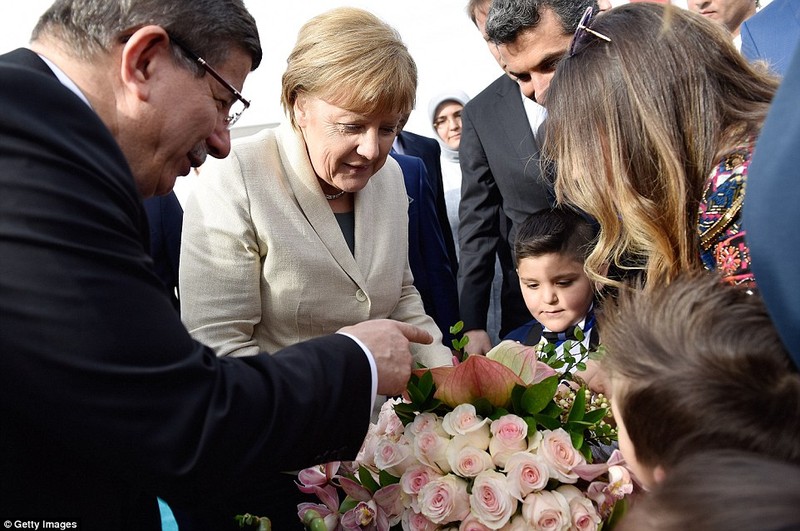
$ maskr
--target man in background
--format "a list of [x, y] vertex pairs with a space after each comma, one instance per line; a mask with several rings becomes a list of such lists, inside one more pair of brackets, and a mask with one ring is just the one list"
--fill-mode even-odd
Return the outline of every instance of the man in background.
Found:
[[229, 128], [250, 104], [238, 90], [263, 56], [255, 23], [240, 0], [107, 0], [57, 0], [42, 17], [33, 32], [31, 47], [0, 56], [0, 190], [0, 469], [3, 518], [9, 521], [71, 521], [84, 530], [160, 529], [157, 496], [183, 511], [201, 508], [213, 516], [232, 517], [238, 510], [233, 500], [258, 490], [268, 474], [355, 456], [366, 432], [375, 394], [395, 395], [403, 390], [412, 367], [408, 341], [431, 342], [430, 336], [417, 328], [387, 320], [366, 322], [278, 352], [244, 359], [222, 359], [188, 336], [148, 256], [148, 226], [141, 198], [170, 192], [176, 180], [210, 156], [222, 158], [230, 152]]

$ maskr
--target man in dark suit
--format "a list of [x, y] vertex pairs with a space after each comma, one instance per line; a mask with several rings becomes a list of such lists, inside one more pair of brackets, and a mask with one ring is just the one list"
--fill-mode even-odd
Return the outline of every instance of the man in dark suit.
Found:
[[459, 321], [457, 286], [455, 274], [451, 267], [445, 246], [445, 238], [441, 232], [437, 217], [434, 195], [422, 158], [392, 153], [391, 155], [399, 164], [403, 173], [407, 193], [409, 197], [409, 263], [414, 279], [414, 285], [420, 293], [426, 313], [432, 317], [442, 332], [445, 346], [451, 347], [453, 336], [448, 329]]
[[452, 271], [456, 275], [458, 268], [458, 261], [452, 229], [448, 220], [446, 203], [444, 193], [443, 178], [441, 166], [441, 149], [437, 140], [403, 130], [401, 130], [394, 141], [394, 148], [397, 153], [421, 158], [425, 166], [429, 184], [434, 194], [436, 214], [438, 223], [445, 241], [445, 246]]
[[770, 66], [777, 74], [784, 75], [794, 52], [800, 40], [800, 3], [796, 0], [773, 0], [769, 5], [742, 23], [740, 31], [742, 42], [741, 52], [749, 61], [760, 60], [766, 60]]
[[189, 337], [155, 272], [148, 254], [148, 227], [141, 197], [170, 191], [177, 176], [202, 163], [207, 154], [220, 158], [229, 154], [232, 105], [246, 102], [237, 89], [262, 57], [255, 23], [240, 0], [173, 0], [165, 10], [160, 0], [114, 1], [60, 0], [38, 21], [30, 48], [0, 56], [0, 190], [0, 479], [0, 496], [5, 520], [74, 522], [83, 530], [160, 529], [156, 496], [183, 510], [212, 504], [222, 516], [236, 515], [238, 497], [260, 491], [269, 474], [333, 460], [354, 458], [365, 435], [375, 393], [393, 395], [403, 390], [412, 366], [408, 342], [433, 340], [416, 327], [385, 320], [368, 322], [274, 353], [243, 359], [222, 359]]
[[178, 296], [178, 276], [183, 214], [183, 210], [174, 190], [165, 195], [148, 198], [143, 201], [150, 229], [150, 252], [154, 262], [155, 271], [169, 292], [174, 307], [179, 311], [180, 307]]
[[800, 166], [800, 58], [800, 47], [798, 47], [775, 98], [756, 146], [750, 167], [746, 198], [743, 205], [743, 224], [747, 229], [746, 240], [750, 250], [753, 270], [759, 290], [776, 327], [797, 368], [800, 369], [800, 304], [797, 296], [800, 291], [800, 235], [796, 205], [800, 202], [800, 187], [797, 182], [798, 170]]
[[490, 0], [471, 2], [468, 8], [474, 22], [487, 41], [490, 50], [506, 72], [466, 105], [462, 113], [462, 135], [459, 153], [462, 171], [462, 197], [459, 210], [460, 221], [459, 230], [460, 251], [459, 292], [461, 315], [470, 341], [466, 348], [469, 353], [485, 353], [491, 346], [489, 335], [485, 332], [490, 287], [495, 261], [494, 255], [498, 251], [504, 276], [501, 337], [526, 322], [527, 317], [509, 247], [515, 236], [515, 228], [531, 214], [550, 207], [553, 198], [549, 178], [541, 173], [539, 145], [534, 135], [532, 107], [523, 98], [543, 103], [543, 95], [560, 59], [566, 52], [582, 12], [588, 4], [598, 8], [594, 1], [554, 0], [493, 0], [487, 18], [486, 5]]

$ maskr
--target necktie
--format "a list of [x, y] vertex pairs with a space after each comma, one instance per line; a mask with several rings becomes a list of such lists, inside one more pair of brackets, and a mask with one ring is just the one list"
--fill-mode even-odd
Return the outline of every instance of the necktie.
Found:
[[562, 332], [543, 331], [542, 336], [548, 343], [552, 343], [558, 345], [562, 343], [567, 340], [577, 341], [574, 331], [575, 327], [573, 326]]

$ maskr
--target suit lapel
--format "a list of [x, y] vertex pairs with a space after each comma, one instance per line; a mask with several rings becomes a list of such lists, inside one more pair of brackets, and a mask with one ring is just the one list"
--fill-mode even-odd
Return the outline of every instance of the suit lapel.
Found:
[[504, 76], [505, 81], [498, 86], [497, 93], [499, 97], [494, 103], [494, 112], [498, 119], [497, 123], [503, 125], [499, 129], [507, 136], [509, 145], [513, 147], [520, 160], [526, 161], [539, 152], [539, 148], [534, 139], [522, 100], [518, 85], [508, 77]]
[[[292, 191], [305, 217], [330, 254], [343, 270], [359, 285], [364, 285], [364, 279], [354, 257], [351, 253], [333, 213], [322, 193], [314, 171], [308, 158], [306, 147], [301, 134], [288, 123], [284, 123], [279, 127], [278, 134], [282, 139], [278, 144]], [[355, 229], [356, 239], [356, 255], [360, 254], [359, 246], [369, 244], [360, 238], [359, 219], [375, 219], [367, 217], [359, 210], [360, 201], [358, 196], [365, 192], [366, 188], [355, 197], [356, 225]], [[362, 228], [361, 232], [370, 232]]]

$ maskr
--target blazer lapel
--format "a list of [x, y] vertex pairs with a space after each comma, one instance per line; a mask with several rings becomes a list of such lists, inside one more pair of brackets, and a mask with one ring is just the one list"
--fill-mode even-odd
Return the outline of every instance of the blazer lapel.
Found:
[[512, 80], [506, 77], [507, 81], [498, 88], [497, 92], [500, 99], [494, 101], [494, 112], [498, 118], [496, 123], [501, 124], [500, 130], [507, 136], [509, 145], [514, 148], [520, 160], [528, 160], [540, 151], [531, 130], [518, 85]]
[[[366, 283], [354, 257], [351, 253], [335, 217], [322, 192], [315, 173], [308, 157], [306, 146], [301, 133], [297, 131], [288, 122], [279, 125], [278, 134], [281, 140], [278, 144], [292, 191], [304, 215], [331, 255], [339, 265], [358, 285]], [[359, 228], [359, 219], [372, 219], [360, 217], [358, 196], [365, 191], [361, 190], [356, 196], [356, 254], [359, 255], [359, 245], [367, 245], [360, 239]]]

